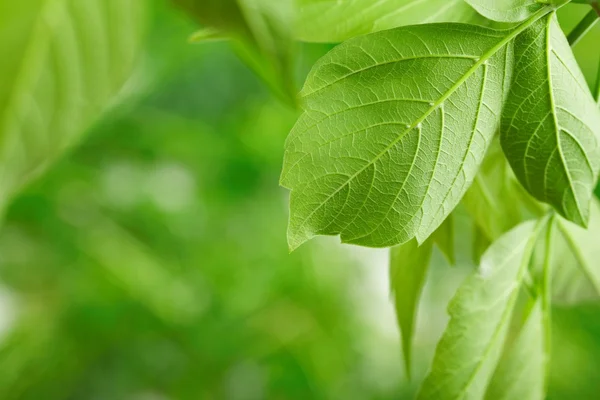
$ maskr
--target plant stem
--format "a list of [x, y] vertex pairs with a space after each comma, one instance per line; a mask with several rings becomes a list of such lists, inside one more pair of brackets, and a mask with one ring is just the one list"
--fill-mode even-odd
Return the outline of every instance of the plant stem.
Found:
[[573, 30], [569, 33], [568, 38], [568, 42], [572, 47], [576, 45], [594, 25], [598, 21], [600, 17], [596, 10], [590, 10]]
[[549, 368], [550, 362], [551, 340], [551, 294], [552, 296], [551, 281], [552, 266], [551, 264], [553, 235], [556, 215], [553, 213], [546, 227], [544, 262], [540, 286], [542, 299], [542, 309], [543, 315], [544, 337], [545, 358], [546, 370], [546, 383], [548, 380]]

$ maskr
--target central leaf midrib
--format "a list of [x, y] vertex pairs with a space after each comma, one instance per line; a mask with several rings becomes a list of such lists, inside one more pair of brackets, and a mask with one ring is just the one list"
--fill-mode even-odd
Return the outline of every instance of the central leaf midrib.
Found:
[[343, 188], [347, 185], [361, 173], [391, 149], [396, 144], [403, 139], [405, 135], [414, 129], [421, 123], [471, 77], [472, 74], [508, 43], [534, 23], [555, 9], [555, 7], [549, 5], [541, 9], [512, 31], [504, 38], [482, 55], [476, 63], [452, 86], [421, 116], [417, 119], [403, 132], [363, 167], [351, 176], [333, 192], [303, 220], [300, 226], [302, 226], [325, 204]]

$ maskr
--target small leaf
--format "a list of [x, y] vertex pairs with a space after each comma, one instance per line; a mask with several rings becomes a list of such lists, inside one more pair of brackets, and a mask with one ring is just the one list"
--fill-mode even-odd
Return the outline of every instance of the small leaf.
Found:
[[281, 184], [292, 190], [290, 203], [291, 213], [288, 235], [289, 248], [294, 249], [315, 235], [340, 235], [343, 242], [375, 247], [387, 247], [406, 242], [414, 237], [422, 243], [450, 213], [471, 183], [496, 129], [506, 80], [510, 78], [511, 40], [520, 30], [501, 31], [460, 24], [433, 24], [399, 28], [352, 39], [335, 48], [315, 65], [301, 93], [305, 110], [287, 139]]
[[600, 112], [593, 99], [566, 39], [553, 14], [538, 21], [515, 40], [515, 75], [502, 117], [501, 143], [506, 156], [519, 180], [532, 196], [551, 205], [564, 217], [585, 227], [589, 214], [589, 205], [600, 165]]
[[428, 240], [421, 246], [414, 240], [404, 244], [390, 249], [390, 274], [391, 292], [394, 299], [396, 314], [402, 337], [402, 346], [407, 374], [410, 378], [411, 370], [412, 338], [414, 333], [414, 327], [420, 298], [428, 270], [432, 252], [432, 240]]
[[296, 27], [296, 35], [298, 39], [310, 42], [325, 42], [332, 43], [341, 42], [356, 36], [402, 26], [438, 22], [454, 22], [485, 23], [475, 10], [461, 0], [364, 0], [298, 0], [299, 16]]
[[424, 382], [419, 394], [418, 399], [478, 399], [482, 397], [500, 356], [521, 282], [525, 274], [531, 253], [539, 232], [541, 223], [528, 222], [518, 226], [493, 243], [483, 256], [479, 268], [463, 283], [450, 303], [448, 309], [450, 321], [437, 347], [431, 370]]
[[482, 15], [492, 20], [503, 22], [519, 22], [526, 19], [540, 9], [544, 5], [540, 2], [535, 0], [464, 0]]
[[19, 188], [44, 171], [56, 158], [73, 145], [115, 100], [131, 74], [140, 49], [145, 15], [145, 2], [140, 0], [74, 0], [54, 1], [24, 0], [24, 1], [0, 1], [0, 106], [0, 185], [2, 189], [0, 203], [5, 203]]
[[544, 337], [545, 333], [544, 318], [541, 300], [537, 300], [531, 310], [527, 319], [514, 343], [505, 351], [489, 385], [486, 395], [487, 400], [542, 400], [545, 396], [546, 367], [547, 357]]

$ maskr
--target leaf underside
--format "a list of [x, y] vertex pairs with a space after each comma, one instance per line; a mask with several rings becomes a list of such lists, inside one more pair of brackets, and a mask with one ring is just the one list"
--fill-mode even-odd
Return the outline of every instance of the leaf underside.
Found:
[[526, 321], [514, 343], [507, 349], [503, 355], [486, 392], [486, 400], [543, 400], [545, 393], [545, 370], [546, 362], [544, 332], [544, 320], [542, 304], [541, 300], [537, 300], [529, 314]]
[[600, 111], [595, 104], [570, 48], [554, 16], [551, 15], [538, 21], [515, 40], [515, 73], [502, 118], [501, 140], [503, 149], [518, 179], [532, 196], [551, 205], [564, 217], [585, 227], [589, 214], [589, 205], [600, 165]]
[[468, 399], [481, 399], [495, 368], [503, 347], [515, 302], [535, 240], [537, 230], [533, 221], [518, 226], [493, 243], [483, 256], [479, 268], [463, 283], [450, 303], [449, 308], [450, 320], [436, 350], [431, 371], [426, 378], [417, 398], [422, 400], [437, 399], [441, 400]]
[[301, 94], [305, 110], [287, 140], [281, 184], [292, 190], [290, 203], [291, 213], [288, 235], [291, 250], [316, 235], [340, 235], [343, 242], [375, 247], [386, 247], [406, 242], [415, 237], [421, 243], [436, 229], [456, 205], [471, 183], [497, 128], [503, 95], [510, 80], [512, 47], [503, 40], [510, 32], [459, 24], [433, 24], [399, 28], [352, 39], [337, 47], [317, 63], [310, 74]]

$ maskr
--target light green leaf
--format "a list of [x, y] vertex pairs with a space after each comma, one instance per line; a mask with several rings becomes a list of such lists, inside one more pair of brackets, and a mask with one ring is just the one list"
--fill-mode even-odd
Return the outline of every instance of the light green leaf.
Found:
[[600, 111], [595, 104], [588, 87], [555, 17], [551, 15], [537, 22], [515, 40], [515, 77], [503, 112], [501, 138], [503, 149], [516, 175], [524, 187], [536, 198], [551, 205], [564, 217], [585, 227], [589, 214], [589, 205], [600, 165]]
[[448, 262], [452, 265], [456, 265], [455, 238], [455, 232], [454, 215], [450, 214], [446, 219], [434, 233], [432, 237], [434, 242], [446, 258]]
[[296, 27], [296, 35], [298, 39], [310, 42], [327, 42], [332, 43], [341, 42], [356, 36], [406, 25], [412, 25], [437, 22], [455, 22], [484, 23], [484, 19], [479, 16], [476, 11], [462, 0], [378, 0], [297, 0], [299, 14]]
[[414, 326], [419, 302], [429, 266], [432, 252], [433, 240], [428, 240], [421, 246], [414, 240], [404, 244], [390, 249], [390, 277], [391, 291], [394, 301], [397, 318], [401, 333], [406, 372], [409, 377], [411, 370], [412, 339], [414, 332]]
[[491, 245], [482, 258], [480, 266], [462, 285], [450, 303], [448, 309], [450, 321], [438, 345], [431, 370], [424, 382], [419, 394], [418, 399], [478, 399], [482, 397], [500, 356], [521, 282], [525, 274], [530, 256], [539, 232], [541, 223], [528, 222], [520, 225], [507, 233]]
[[464, 0], [482, 15], [492, 20], [503, 22], [518, 22], [526, 19], [540, 9], [544, 5], [540, 2], [535, 0]]
[[0, 186], [2, 190], [0, 203], [4, 203], [22, 186], [45, 170], [50, 164], [79, 138], [113, 101], [131, 74], [139, 50], [144, 16], [145, 2], [140, 0], [57, 0], [53, 1], [21, 0], [0, 2]]
[[544, 336], [545, 332], [542, 302], [538, 299], [531, 310], [527, 319], [514, 343], [505, 351], [489, 385], [486, 395], [487, 400], [541, 400], [545, 398], [546, 365], [547, 359]]
[[497, 128], [504, 90], [511, 77], [512, 40], [538, 18], [549, 12], [548, 7], [514, 30], [501, 31], [461, 24], [437, 24], [403, 27], [352, 39], [337, 47], [317, 63], [309, 75], [301, 94], [305, 110], [287, 140], [281, 184], [291, 190], [291, 212], [287, 239], [292, 250], [315, 235], [340, 235], [343, 242], [375, 247], [386, 247], [406, 242], [415, 237], [421, 243], [436, 229], [457, 204], [471, 183]]
[[600, 248], [599, 244], [600, 232], [600, 204], [596, 198], [592, 203], [589, 226], [587, 230], [565, 220], [559, 220], [556, 225], [556, 231], [552, 248], [552, 263], [553, 277], [552, 281], [553, 301], [558, 304], [571, 305], [600, 300]]

